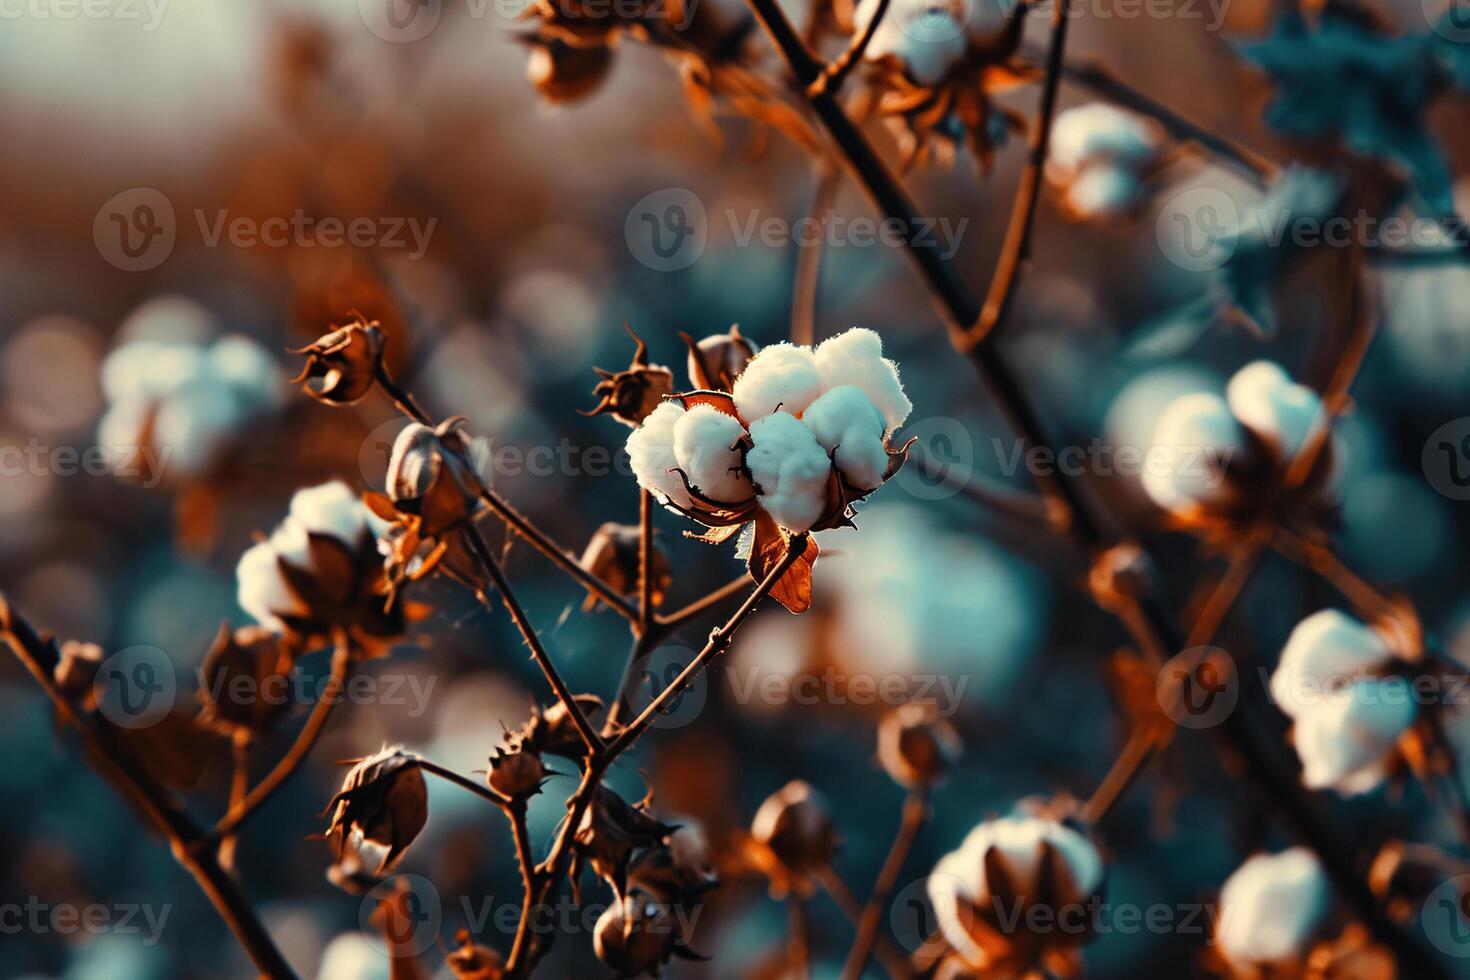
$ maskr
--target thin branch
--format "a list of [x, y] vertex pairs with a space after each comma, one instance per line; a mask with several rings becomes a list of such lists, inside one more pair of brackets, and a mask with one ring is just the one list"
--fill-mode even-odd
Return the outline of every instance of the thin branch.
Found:
[[724, 626], [712, 631], [706, 645], [672, 682], [665, 687], [636, 718], [620, 731], [606, 747], [603, 753], [608, 760], [615, 758], [629, 747], [649, 727], [669, 703], [681, 696], [688, 684], [703, 671], [705, 667], [728, 647], [734, 634], [754, 610], [759, 603], [804, 553], [808, 544], [808, 535], [804, 533], [790, 536], [783, 557], [752, 592]]
[[[829, 865], [819, 873], [818, 880], [824, 890], [854, 927], [860, 924], [863, 907], [836, 869]], [[874, 954], [891, 978], [905, 978], [913, 974], [907, 958], [892, 942], [887, 935], [879, 930], [875, 938]]]
[[808, 88], [808, 97], [814, 97], [829, 93], [834, 94], [839, 93], [845, 79], [861, 60], [886, 15], [890, 0], [878, 0], [877, 8], [861, 33], [856, 36], [847, 48], [824, 68], [819, 76]]
[[518, 862], [522, 873], [523, 891], [522, 913], [513, 942], [511, 957], [512, 962], [517, 962], [524, 957], [526, 944], [530, 939], [532, 926], [535, 914], [537, 891], [537, 875], [535, 861], [531, 851], [525, 803], [515, 803], [507, 812], [511, 821]]
[[[602, 746], [602, 741], [586, 717], [582, 709], [561, 677], [543, 646], [537, 633], [529, 622], [504, 573], [478, 529], [471, 525], [463, 530], [463, 539], [488, 574], [501, 596], [503, 603], [530, 650], [533, 658], [545, 676], [555, 695], [564, 705], [575, 727], [590, 752], [597, 752]], [[480, 594], [481, 601], [489, 606], [489, 597]]]
[[654, 506], [652, 494], [645, 489], [640, 489], [640, 522], [638, 575], [639, 593], [638, 618], [637, 622], [639, 635], [647, 633], [657, 614], [654, 601], [655, 589], [653, 512]]
[[1036, 119], [1032, 127], [1028, 160], [1019, 182], [1001, 252], [979, 320], [968, 330], [965, 342], [970, 348], [981, 343], [1004, 321], [1020, 279], [1030, 258], [1030, 246], [1061, 75], [1069, 20], [1066, 0], [1053, 0], [1051, 25], [1052, 35], [1046, 62], [1042, 93]]
[[916, 838], [927, 819], [929, 811], [927, 792], [921, 787], [912, 789], [904, 803], [900, 826], [858, 921], [857, 933], [842, 973], [843, 980], [859, 980], [872, 953], [879, 931], [884, 906]]
[[515, 805], [511, 798], [480, 782], [473, 780], [428, 759], [419, 758], [416, 764], [423, 771], [441, 778], [483, 798], [504, 810], [509, 812]]
[[1079, 816], [1084, 823], [1095, 826], [1103, 820], [1167, 743], [1170, 735], [1169, 730], [1150, 726], [1137, 726], [1129, 737], [1118, 757], [1091, 796], [1082, 806]]
[[53, 642], [43, 639], [0, 594], [0, 635], [52, 701], [59, 718], [79, 732], [98, 772], [123, 796], [135, 802], [145, 816], [169, 842], [177, 863], [190, 872], [260, 973], [270, 978], [295, 978], [296, 974], [276, 946], [237, 883], [222, 867], [203, 830], [174, 800], [111, 734], [78, 713], [56, 686], [51, 675], [58, 658]]
[[[808, 246], [798, 243], [791, 312], [790, 339], [793, 344], [809, 346], [816, 342], [816, 309], [820, 280], [820, 270], [825, 248], [825, 234], [819, 234], [816, 241]], [[832, 209], [840, 182], [840, 170], [824, 157], [814, 167], [816, 181], [809, 213], [810, 221], [820, 229], [825, 229], [827, 215]]]
[[[249, 763], [252, 738], [250, 730], [243, 727], [236, 729], [231, 740], [232, 774], [228, 808], [233, 809], [242, 804], [249, 789]], [[226, 871], [233, 871], [238, 838], [235, 834], [221, 837], [218, 847], [218, 858], [221, 865]]]
[[694, 619], [716, 605], [742, 592], [750, 583], [750, 576], [740, 575], [729, 582], [669, 614], [658, 617], [656, 625], [659, 631], [665, 635]]
[[306, 759], [337, 704], [351, 664], [351, 645], [345, 633], [337, 637], [333, 653], [329, 677], [313, 710], [290, 748], [266, 777], [216, 823], [210, 836], [217, 841], [222, 841], [230, 836], [292, 776]]

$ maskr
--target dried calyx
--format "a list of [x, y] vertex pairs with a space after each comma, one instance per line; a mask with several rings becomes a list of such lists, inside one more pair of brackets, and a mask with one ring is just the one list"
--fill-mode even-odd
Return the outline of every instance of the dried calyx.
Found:
[[648, 797], [636, 804], [630, 804], [610, 788], [599, 785], [574, 837], [575, 851], [570, 879], [576, 881], [584, 861], [622, 897], [627, 891], [628, 871], [635, 852], [639, 849], [662, 846], [676, 827], [659, 821], [649, 813], [651, 801]]
[[366, 321], [359, 315], [353, 322], [329, 332], [311, 344], [290, 352], [307, 356], [307, 364], [293, 382], [302, 383], [305, 391], [313, 398], [328, 404], [345, 405], [357, 402], [371, 390], [380, 373], [385, 345], [385, 337], [377, 321]]
[[592, 416], [607, 414], [635, 429], [667, 397], [673, 393], [673, 373], [666, 367], [649, 363], [647, 344], [627, 325], [627, 331], [637, 345], [629, 368], [614, 373], [601, 368], [594, 368], [600, 379], [592, 391], [600, 400], [594, 408], [581, 414]]
[[328, 805], [333, 814], [326, 835], [340, 863], [349, 858], [349, 849], [371, 844], [385, 851], [377, 867], [380, 876], [397, 861], [423, 828], [427, 820], [427, 789], [417, 756], [399, 747], [388, 747], [373, 755], [357, 761], [347, 775], [340, 790]]
[[295, 663], [291, 650], [279, 634], [262, 627], [247, 627], [233, 630], [223, 623], [204, 659], [199, 697], [203, 704], [201, 720], [227, 733], [242, 730], [256, 736], [269, 732], [290, 707], [290, 698], [270, 695], [272, 691], [284, 692]]

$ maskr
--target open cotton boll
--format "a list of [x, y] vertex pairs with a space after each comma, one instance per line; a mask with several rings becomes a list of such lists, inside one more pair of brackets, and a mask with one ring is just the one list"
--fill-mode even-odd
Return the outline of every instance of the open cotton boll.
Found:
[[1160, 416], [1142, 478], [1143, 488], [1159, 506], [1168, 509], [1188, 503], [1205, 504], [1223, 502], [1231, 495], [1222, 468], [1235, 453], [1245, 451], [1244, 434], [1225, 401], [1217, 395], [1202, 392], [1184, 396], [1171, 402]]
[[167, 470], [187, 476], [205, 471], [229, 438], [249, 415], [240, 395], [231, 389], [201, 381], [190, 384], [159, 402], [153, 423], [152, 442], [159, 455], [159, 461]]
[[1364, 623], [1336, 609], [1324, 609], [1305, 618], [1294, 628], [1283, 648], [1279, 662], [1270, 682], [1271, 695], [1283, 712], [1294, 719], [1305, 706], [1316, 701], [1324, 691], [1381, 666], [1393, 656], [1383, 636]]
[[814, 352], [815, 362], [825, 389], [848, 385], [856, 386], [864, 392], [882, 415], [888, 432], [893, 431], [907, 419], [913, 407], [905, 392], [895, 363], [883, 357], [881, 336], [868, 328], [852, 328], [821, 343]]
[[133, 396], [162, 397], [180, 388], [198, 373], [204, 363], [199, 347], [185, 343], [165, 343], [141, 340], [125, 344], [113, 350], [104, 360], [101, 370], [101, 384], [108, 401], [119, 401]]
[[280, 570], [277, 551], [269, 541], [257, 543], [245, 552], [236, 566], [237, 598], [240, 606], [260, 624], [279, 630], [284, 628], [278, 614], [305, 614], [308, 610], [287, 583]]
[[1146, 163], [1158, 150], [1158, 138], [1148, 122], [1135, 114], [1106, 103], [1097, 102], [1063, 111], [1054, 121], [1048, 143], [1047, 167], [1054, 172], [1055, 179], [1067, 179], [1075, 175], [1090, 162], [1104, 160], [1133, 167]]
[[889, 462], [887, 450], [883, 439], [884, 419], [862, 389], [848, 385], [831, 389], [811, 404], [803, 415], [802, 421], [811, 431], [820, 445], [831, 455], [838, 469], [849, 484], [865, 491], [876, 489], [882, 483]]
[[1066, 189], [1066, 205], [1075, 216], [1088, 220], [1101, 220], [1117, 216], [1125, 212], [1139, 200], [1142, 184], [1131, 170], [1109, 164], [1097, 163], [1086, 167]]
[[1346, 795], [1364, 794], [1379, 785], [1386, 777], [1385, 762], [1397, 741], [1413, 723], [1416, 712], [1413, 695], [1403, 678], [1365, 677], [1334, 693], [1324, 694], [1297, 713], [1293, 738], [1303, 767], [1302, 784], [1313, 789], [1333, 788]]
[[349, 547], [355, 546], [359, 536], [371, 517], [375, 517], [343, 481], [333, 481], [298, 491], [290, 502], [289, 517], [310, 532], [335, 537]]
[[1330, 882], [1314, 854], [1308, 848], [1296, 847], [1274, 855], [1260, 854], [1249, 859], [1227, 879], [1221, 891], [1217, 939], [1225, 955], [1238, 964], [1265, 964], [1303, 957], [1311, 947], [1312, 935], [1328, 912], [1331, 890]]
[[[971, 4], [962, 0], [890, 0], [888, 8], [865, 52], [865, 58], [876, 60], [890, 55], [899, 59], [910, 78], [922, 85], [934, 85], [964, 56], [967, 45], [966, 27], [972, 13]], [[860, 35], [864, 32], [878, 9], [878, 0], [862, 0], [854, 14], [855, 30]]]
[[1239, 420], [1273, 447], [1282, 458], [1290, 459], [1301, 449], [1322, 409], [1320, 398], [1312, 389], [1292, 381], [1283, 369], [1269, 361], [1257, 361], [1241, 369], [1229, 382], [1226, 396], [1231, 410]]
[[737, 446], [747, 433], [737, 419], [708, 405], [697, 405], [681, 414], [673, 426], [674, 455], [692, 486], [707, 498], [722, 503], [737, 503], [749, 499], [753, 492], [751, 481], [743, 471], [742, 451]]
[[798, 416], [825, 388], [811, 349], [786, 343], [779, 343], [764, 348], [756, 354], [734, 383], [732, 393], [738, 413], [748, 424], [770, 415], [778, 409]]
[[282, 391], [281, 370], [275, 359], [259, 344], [250, 338], [239, 334], [231, 334], [222, 337], [209, 347], [204, 356], [209, 370], [218, 378], [267, 405], [279, 401]]
[[657, 495], [678, 507], [687, 508], [693, 503], [681, 478], [675, 470], [679, 465], [674, 448], [674, 427], [685, 412], [683, 406], [672, 400], [661, 404], [643, 420], [643, 424], [631, 432], [625, 445], [633, 472], [641, 487]]
[[747, 453], [746, 460], [750, 475], [761, 495], [761, 504], [777, 524], [793, 532], [808, 531], [826, 510], [828, 484], [831, 472], [831, 460], [810, 430], [792, 415], [783, 411], [761, 419], [750, 426], [752, 445]]

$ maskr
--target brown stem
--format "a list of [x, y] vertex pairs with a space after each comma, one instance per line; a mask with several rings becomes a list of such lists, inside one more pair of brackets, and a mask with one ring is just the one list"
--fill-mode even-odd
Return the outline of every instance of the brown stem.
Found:
[[1067, 80], [1076, 83], [1117, 104], [1155, 120], [1176, 139], [1194, 142], [1233, 165], [1259, 186], [1264, 186], [1281, 171], [1279, 165], [1253, 150], [1219, 135], [1195, 123], [1142, 92], [1128, 85], [1100, 62], [1066, 63], [1061, 71]]
[[52, 701], [59, 718], [79, 732], [96, 769], [120, 794], [134, 802], [149, 821], [169, 840], [174, 857], [195, 879], [261, 975], [273, 978], [295, 978], [295, 972], [283, 957], [236, 882], [220, 864], [203, 830], [108, 731], [79, 714], [56, 686], [51, 676], [58, 658], [54, 643], [43, 639], [0, 594], [0, 635]]
[[344, 633], [337, 637], [333, 653], [329, 678], [311, 714], [290, 748], [266, 777], [216, 823], [211, 835], [214, 840], [222, 840], [230, 836], [294, 774], [309, 754], [337, 703], [351, 663], [351, 643]]
[[512, 799], [490, 787], [460, 774], [431, 760], [419, 758], [416, 763], [419, 769], [452, 783], [483, 798], [508, 812], [516, 805]]
[[806, 550], [809, 535], [802, 533], [790, 537], [783, 557], [746, 599], [724, 626], [712, 631], [706, 645], [672, 682], [606, 746], [603, 755], [610, 760], [623, 752], [646, 730], [669, 703], [681, 696], [686, 686], [703, 671], [706, 666], [727, 648], [734, 634], [763, 599]]
[[966, 344], [972, 347], [983, 342], [1004, 319], [1030, 254], [1030, 243], [1040, 196], [1042, 178], [1061, 75], [1069, 20], [1066, 0], [1053, 0], [1051, 25], [1052, 35], [1047, 58], [1041, 98], [1036, 120], [1032, 127], [1028, 160], [1018, 185], [1001, 252], [979, 320], [967, 331]]
[[[241, 805], [249, 789], [249, 756], [252, 738], [249, 729], [241, 727], [234, 732], [231, 742], [232, 766], [232, 775], [229, 802], [230, 810]], [[235, 834], [221, 837], [218, 848], [218, 858], [221, 865], [226, 871], [233, 871], [238, 838]]]
[[[836, 870], [829, 865], [818, 874], [818, 881], [839, 909], [855, 928], [859, 925], [863, 909], [851, 889]], [[913, 974], [907, 959], [902, 952], [895, 947], [887, 935], [880, 931], [876, 934], [874, 954], [888, 975], [895, 980], [908, 977]]]
[[702, 597], [668, 614], [658, 617], [655, 633], [666, 635], [724, 601], [737, 595], [750, 585], [749, 575], [741, 575]]
[[1317, 574], [1340, 592], [1364, 619], [1373, 619], [1392, 610], [1392, 602], [1342, 561], [1332, 548], [1308, 540], [1292, 532], [1283, 531], [1275, 538], [1275, 550], [1284, 557]]
[[805, 898], [794, 892], [786, 898], [788, 913], [788, 946], [787, 963], [789, 975], [801, 978], [811, 978], [811, 934], [810, 921]]
[[1091, 796], [1082, 806], [1079, 816], [1084, 823], [1094, 826], [1102, 822], [1143, 771], [1168, 741], [1168, 730], [1149, 726], [1138, 726], [1132, 733], [1110, 769]]
[[[463, 532], [463, 538], [491, 579], [501, 596], [503, 603], [530, 650], [533, 658], [545, 676], [555, 695], [564, 705], [578, 732], [590, 752], [597, 752], [602, 746], [601, 740], [556, 669], [510, 586], [501, 568], [478, 529], [469, 524]], [[490, 606], [489, 597], [480, 594], [481, 602]]]
[[640, 493], [639, 582], [638, 633], [646, 633], [657, 615], [654, 599], [655, 590], [653, 510], [654, 506], [652, 494], [643, 488]]
[[911, 790], [904, 804], [900, 826], [875, 882], [868, 900], [859, 918], [856, 936], [842, 973], [843, 980], [858, 980], [866, 967], [878, 935], [883, 908], [917, 836], [927, 819], [929, 810], [926, 790], [921, 787]]
[[[815, 243], [808, 245], [798, 245], [792, 300], [790, 335], [792, 344], [810, 346], [816, 342], [816, 309], [820, 280], [820, 271], [824, 250], [825, 236], [819, 234]], [[824, 157], [814, 167], [816, 181], [809, 217], [820, 228], [825, 227], [827, 214], [832, 208], [840, 181], [840, 170]]]
[[818, 78], [809, 85], [808, 93], [809, 97], [828, 93], [837, 94], [848, 75], [860, 61], [887, 12], [889, 0], [878, 0], [877, 9], [861, 33], [857, 35], [846, 49], [823, 69]]
[[535, 861], [531, 849], [524, 802], [516, 802], [507, 812], [511, 822], [518, 862], [520, 866], [523, 886], [523, 900], [521, 916], [513, 942], [511, 957], [513, 963], [524, 957], [525, 945], [530, 939], [530, 929], [534, 916], [537, 893], [537, 877]]

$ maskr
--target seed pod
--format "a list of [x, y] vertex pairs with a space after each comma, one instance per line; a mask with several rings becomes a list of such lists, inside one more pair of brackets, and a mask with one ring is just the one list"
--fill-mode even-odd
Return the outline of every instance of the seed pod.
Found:
[[901, 785], [912, 788], [932, 785], [942, 779], [961, 753], [962, 744], [953, 726], [941, 716], [933, 705], [910, 702], [887, 715], [880, 724], [878, 735], [878, 758], [886, 772]]
[[708, 840], [700, 827], [687, 819], [680, 818], [680, 824], [668, 837], [666, 843], [640, 850], [629, 863], [628, 878], [630, 885], [672, 896], [679, 901], [686, 901], [697, 897], [717, 885], [718, 881]]
[[670, 902], [657, 893], [634, 887], [629, 893], [607, 908], [599, 918], [595, 928], [594, 949], [599, 958], [621, 978], [648, 974], [657, 977], [666, 963], [675, 956], [686, 959], [704, 959], [688, 950], [680, 916]]
[[689, 348], [687, 371], [695, 389], [731, 392], [735, 378], [739, 376], [756, 353], [755, 345], [741, 334], [737, 324], [726, 333], [710, 335], [696, 342], [688, 333], [679, 334]]
[[634, 429], [669, 396], [673, 394], [673, 374], [667, 367], [650, 363], [646, 343], [634, 333], [629, 325], [626, 329], [637, 345], [629, 367], [619, 372], [613, 372], [598, 368], [594, 369], [601, 380], [594, 387], [593, 394], [600, 398], [598, 405], [583, 414], [590, 416], [608, 414]]
[[625, 894], [627, 873], [631, 857], [635, 849], [662, 844], [675, 827], [658, 821], [647, 813], [648, 800], [632, 805], [606, 786], [600, 786], [578, 829], [574, 840], [577, 850], [577, 861], [587, 860], [597, 874], [605, 879], [620, 896]]
[[[608, 522], [600, 526], [589, 541], [579, 561], [581, 567], [593, 574], [620, 595], [628, 596], [637, 591], [639, 581], [641, 532], [639, 527]], [[672, 580], [672, 574], [668, 554], [662, 547], [655, 543], [652, 553], [652, 570], [654, 599], [655, 605], [660, 604]], [[591, 611], [602, 600], [590, 593], [584, 603], [584, 611]]]
[[372, 756], [357, 761], [344, 780], [341, 790], [328, 805], [335, 808], [327, 836], [341, 862], [349, 841], [365, 841], [387, 849], [376, 872], [381, 875], [398, 859], [423, 828], [427, 820], [427, 788], [416, 756], [398, 747], [389, 747]]
[[509, 749], [496, 749], [490, 759], [490, 770], [487, 776], [487, 781], [491, 788], [513, 800], [524, 800], [538, 793], [545, 778], [548, 774], [538, 753], [524, 745]]
[[[367, 394], [374, 384], [380, 369], [386, 339], [377, 321], [368, 322], [359, 318], [353, 322], [328, 333], [306, 347], [295, 349], [290, 353], [303, 354], [308, 358], [306, 366], [292, 382], [305, 383], [304, 389], [311, 397], [328, 404], [343, 405], [355, 403]], [[321, 384], [311, 384], [316, 379], [321, 379]]]
[[460, 431], [464, 423], [463, 418], [451, 418], [432, 428], [415, 422], [401, 431], [394, 444], [387, 471], [387, 494], [398, 510], [419, 519], [418, 534], [427, 537], [437, 536], [467, 520], [476, 511], [483, 486], [465, 458], [465, 441]]
[[241, 728], [257, 734], [267, 732], [290, 706], [290, 698], [285, 696], [292, 661], [280, 635], [262, 627], [246, 627], [232, 631], [224, 623], [206, 654], [202, 668], [203, 684], [198, 694], [204, 705], [201, 719], [225, 731]]
[[837, 848], [837, 831], [826, 802], [806, 781], [794, 780], [772, 795], [761, 806], [753, 819], [751, 832], [752, 860], [770, 878], [772, 894], [780, 897], [791, 891], [808, 896], [814, 889], [813, 877], [828, 866]]

